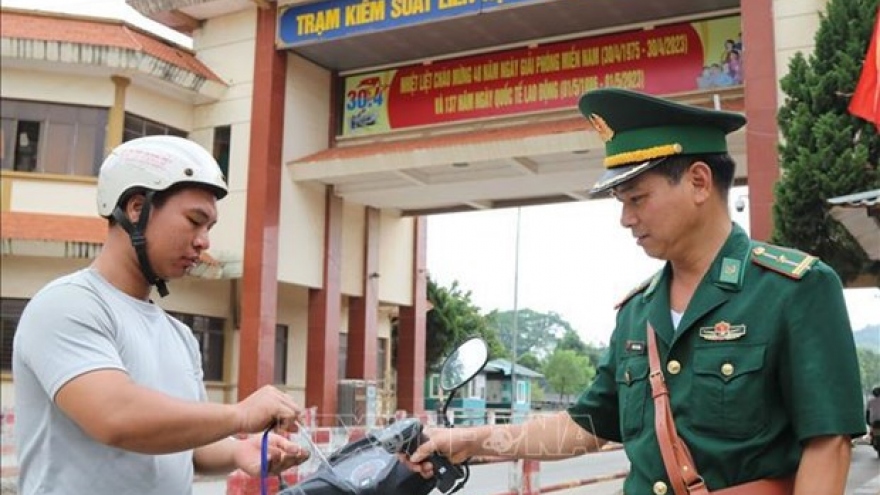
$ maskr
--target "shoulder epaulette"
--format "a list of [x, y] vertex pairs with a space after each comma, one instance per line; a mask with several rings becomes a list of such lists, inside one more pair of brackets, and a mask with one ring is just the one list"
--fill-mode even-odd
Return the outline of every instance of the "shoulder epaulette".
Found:
[[798, 250], [763, 243], [756, 243], [751, 250], [751, 259], [753, 263], [793, 279], [800, 280], [812, 267], [818, 260], [818, 258]]
[[633, 289], [621, 300], [614, 306], [615, 311], [619, 309], [624, 305], [631, 299], [638, 294], [644, 291], [654, 284], [659, 277], [660, 273], [658, 272], [657, 274], [653, 275], [645, 280]]

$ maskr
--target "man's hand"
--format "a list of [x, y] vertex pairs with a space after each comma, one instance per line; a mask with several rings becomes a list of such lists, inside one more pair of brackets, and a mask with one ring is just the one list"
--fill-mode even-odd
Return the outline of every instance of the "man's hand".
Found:
[[476, 454], [480, 445], [479, 434], [482, 430], [477, 428], [434, 428], [425, 431], [428, 440], [417, 448], [415, 452], [408, 459], [404, 458], [404, 462], [414, 471], [420, 473], [424, 478], [428, 479], [434, 476], [434, 468], [430, 460], [431, 456], [436, 453], [445, 457], [457, 465], [462, 463], [469, 458]]
[[277, 432], [293, 432], [297, 429], [296, 424], [299, 420], [302, 413], [301, 409], [290, 396], [273, 386], [266, 385], [235, 405], [237, 417], [238, 431], [242, 433], [260, 433], [272, 426]]
[[[278, 474], [289, 468], [300, 464], [306, 461], [310, 455], [308, 450], [280, 435], [270, 433], [268, 440], [268, 468], [269, 474]], [[252, 476], [259, 477], [261, 473], [261, 447], [262, 435], [251, 435], [246, 439], [237, 441], [233, 456], [235, 466]]]

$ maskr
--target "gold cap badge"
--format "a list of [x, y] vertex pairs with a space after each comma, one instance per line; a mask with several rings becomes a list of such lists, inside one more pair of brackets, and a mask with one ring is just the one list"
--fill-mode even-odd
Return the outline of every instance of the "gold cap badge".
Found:
[[612, 140], [614, 136], [614, 132], [603, 118], [593, 112], [588, 118], [588, 120], [603, 142], [607, 142]]

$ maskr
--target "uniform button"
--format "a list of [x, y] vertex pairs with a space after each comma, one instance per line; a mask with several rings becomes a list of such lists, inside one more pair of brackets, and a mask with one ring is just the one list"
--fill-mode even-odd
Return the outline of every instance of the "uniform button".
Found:
[[653, 486], [653, 493], [656, 495], [666, 495], [668, 489], [667, 485], [663, 482], [661, 481], [657, 481]]
[[734, 372], [734, 366], [730, 363], [726, 363], [722, 365], [721, 369], [721, 373], [725, 376], [731, 376]]
[[681, 370], [681, 366], [680, 362], [676, 360], [671, 360], [667, 365], [667, 370], [670, 374], [675, 375], [679, 374]]

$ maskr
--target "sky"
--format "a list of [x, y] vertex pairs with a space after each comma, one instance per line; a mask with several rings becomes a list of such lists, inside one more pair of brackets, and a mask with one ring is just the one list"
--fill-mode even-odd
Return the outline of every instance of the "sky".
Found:
[[0, 0], [0, 4], [4, 7], [18, 8], [32, 10], [42, 10], [116, 19], [123, 19], [134, 25], [146, 30], [157, 34], [185, 47], [192, 48], [192, 39], [159, 23], [153, 21], [141, 15], [134, 9], [126, 4], [124, 0]]
[[[517, 208], [431, 216], [428, 221], [428, 269], [433, 279], [445, 287], [457, 280], [462, 290], [471, 292], [472, 301], [485, 313], [493, 310], [530, 309], [541, 312], [555, 312], [570, 323], [585, 341], [597, 344], [608, 342], [614, 323], [614, 305], [632, 289], [659, 269], [661, 263], [647, 257], [618, 222], [619, 206], [613, 199], [528, 207], [520, 209], [518, 264], [516, 258]], [[122, 0], [0, 0], [1, 6], [55, 11], [122, 19], [187, 47], [193, 46], [190, 38], [143, 17]], [[844, 291], [854, 330], [871, 324], [880, 324], [880, 289], [852, 289]], [[731, 208], [733, 218], [748, 230], [747, 210], [741, 213]], [[731, 196], [731, 202], [748, 193], [746, 188], [737, 188]]]
[[[572, 325], [586, 343], [600, 344], [608, 342], [614, 325], [615, 313], [614, 306], [631, 290], [661, 267], [662, 263], [647, 257], [631, 236], [618, 222], [620, 207], [616, 200], [605, 199], [521, 208], [518, 271], [516, 260], [517, 208], [512, 208], [470, 213], [459, 213], [431, 216], [428, 220], [427, 266], [430, 276], [443, 287], [457, 281], [462, 291], [471, 291], [471, 300], [484, 314], [496, 308], [501, 311], [514, 309], [514, 280], [518, 278], [516, 304], [520, 310], [528, 308], [540, 312], [555, 312]], [[880, 289], [846, 289], [845, 296], [853, 327], [856, 331], [870, 324], [880, 324]], [[748, 209], [740, 213], [731, 207], [732, 219], [748, 230]], [[748, 193], [746, 188], [735, 188], [731, 195], [731, 202]]]

